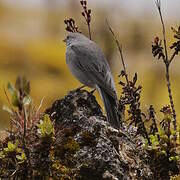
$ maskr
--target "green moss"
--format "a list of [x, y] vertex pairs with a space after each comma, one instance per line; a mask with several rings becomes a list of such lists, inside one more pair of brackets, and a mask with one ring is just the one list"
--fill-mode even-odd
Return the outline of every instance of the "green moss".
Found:
[[95, 142], [95, 140], [94, 142], [95, 138], [94, 136], [91, 132], [87, 131], [84, 131], [81, 135], [82, 140], [82, 144], [85, 145], [93, 146]]
[[9, 141], [7, 145], [8, 146], [2, 149], [4, 150], [0, 151], [0, 159], [5, 160], [7, 158], [12, 158], [18, 161], [16, 162], [19, 164], [25, 162], [27, 158], [25, 153], [24, 153], [23, 149], [22, 149], [18, 147], [18, 141], [15, 141], [17, 142], [13, 144], [13, 143]]
[[27, 161], [27, 157], [23, 149], [19, 147], [19, 142], [17, 141], [14, 143], [10, 141], [8, 141], [7, 146], [3, 148], [2, 149], [0, 152], [0, 167], [1, 165], [0, 172], [0, 177], [8, 177], [12, 174], [13, 170], [15, 172], [17, 168], [23, 168]]
[[54, 161], [52, 165], [52, 169], [56, 171], [60, 174], [66, 175], [70, 173], [70, 170], [65, 166], [60, 163], [60, 161]]
[[80, 148], [79, 144], [71, 137], [69, 137], [65, 145], [64, 146], [65, 151], [69, 152], [71, 154], [75, 154]]

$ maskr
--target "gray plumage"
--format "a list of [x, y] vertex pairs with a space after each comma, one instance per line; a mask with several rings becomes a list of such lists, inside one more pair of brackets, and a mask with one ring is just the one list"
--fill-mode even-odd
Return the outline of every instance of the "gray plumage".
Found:
[[113, 127], [118, 128], [119, 128], [120, 124], [119, 123], [119, 118], [117, 112], [117, 98], [115, 86], [112, 74], [108, 63], [103, 53], [96, 43], [92, 41], [82, 34], [78, 33], [69, 33], [65, 40], [67, 46], [66, 51], [66, 62], [72, 73], [81, 83], [92, 88], [96, 88], [99, 92], [103, 101], [108, 119], [108, 120]]

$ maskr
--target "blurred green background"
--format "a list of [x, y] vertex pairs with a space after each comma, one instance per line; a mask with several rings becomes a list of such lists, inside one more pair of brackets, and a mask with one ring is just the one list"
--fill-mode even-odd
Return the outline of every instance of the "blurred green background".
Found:
[[[0, 107], [7, 102], [3, 89], [9, 81], [13, 83], [18, 75], [25, 75], [31, 82], [31, 94], [37, 107], [42, 98], [45, 97], [44, 105], [44, 109], [52, 103], [55, 99], [63, 97], [69, 91], [80, 86], [80, 83], [72, 76], [67, 67], [65, 61], [65, 45], [62, 41], [66, 35], [64, 23], [63, 22], [65, 18], [74, 17], [78, 26], [83, 33], [87, 34], [87, 29], [84, 20], [81, 16], [81, 8], [78, 0], [0, 0]], [[105, 19], [108, 19], [123, 45], [124, 55], [129, 73], [131, 77], [138, 71], [138, 83], [143, 86], [142, 97], [142, 107], [145, 112], [150, 104], [154, 104], [158, 113], [162, 106], [169, 103], [164, 74], [163, 64], [159, 61], [153, 59], [151, 52], [151, 45], [154, 37], [161, 34], [161, 27], [159, 21], [159, 17], [153, 0], [137, 0], [132, 2], [132, 0], [121, 1], [113, 0], [88, 0], [89, 7], [92, 9], [92, 37], [103, 49], [110, 64], [116, 81], [118, 91], [120, 96], [120, 87], [118, 84], [118, 74], [122, 68], [116, 47], [105, 23]], [[164, 0], [162, 4], [167, 27], [167, 33], [169, 44], [173, 42], [172, 34], [170, 27], [179, 25], [180, 15], [180, 5], [179, 0], [170, 1]], [[178, 55], [171, 68], [172, 87], [176, 109], [180, 114], [180, 83], [180, 73], [179, 69], [180, 65], [180, 58]], [[4, 123], [8, 119], [7, 114], [0, 109], [0, 121]]]

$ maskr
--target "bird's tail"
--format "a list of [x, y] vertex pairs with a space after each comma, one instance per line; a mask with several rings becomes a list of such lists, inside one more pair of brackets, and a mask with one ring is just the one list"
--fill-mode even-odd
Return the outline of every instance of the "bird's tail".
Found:
[[102, 98], [104, 105], [107, 117], [107, 118], [109, 122], [114, 128], [119, 129], [120, 125], [120, 122], [117, 109], [117, 103], [115, 98], [105, 92], [102, 88], [98, 87], [98, 90]]

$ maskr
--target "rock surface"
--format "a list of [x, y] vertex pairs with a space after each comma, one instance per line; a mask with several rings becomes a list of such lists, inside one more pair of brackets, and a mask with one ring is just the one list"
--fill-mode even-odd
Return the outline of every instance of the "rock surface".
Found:
[[92, 94], [84, 90], [79, 90], [75, 91], [72, 91], [64, 98], [53, 103], [52, 107], [45, 111], [50, 115], [51, 120], [55, 122], [56, 139], [54, 147], [55, 151], [54, 156], [57, 161], [60, 162], [67, 171], [68, 176], [72, 179], [95, 180], [100, 180], [102, 179], [111, 180], [146, 179], [152, 179], [153, 175], [148, 163], [149, 158], [143, 147], [143, 138], [139, 136], [136, 136], [136, 128], [132, 127], [127, 128], [124, 124], [124, 127], [118, 131], [110, 126], [102, 112], [101, 108]]

